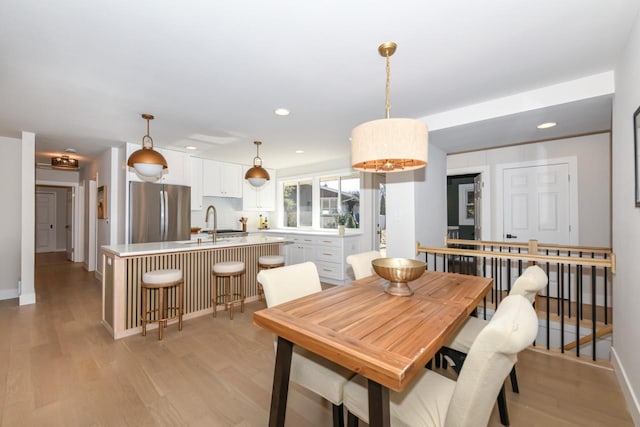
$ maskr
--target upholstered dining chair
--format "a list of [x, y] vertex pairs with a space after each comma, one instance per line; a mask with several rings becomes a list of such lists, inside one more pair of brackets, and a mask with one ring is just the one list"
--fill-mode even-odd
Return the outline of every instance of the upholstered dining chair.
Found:
[[[510, 295], [503, 300], [490, 322], [479, 334], [468, 353], [466, 361], [456, 382], [425, 368], [402, 393], [389, 391], [391, 426], [419, 426], [474, 427], [487, 425], [496, 397], [508, 374], [517, 359], [517, 354], [531, 344], [537, 335], [538, 327], [538, 319], [530, 302], [522, 295]], [[348, 382], [344, 389], [344, 405], [348, 412], [348, 427], [356, 427], [359, 419], [368, 422], [368, 402], [367, 379], [358, 375]]]
[[[354, 373], [317, 355], [302, 348], [294, 345], [290, 371], [290, 380], [328, 400], [332, 404], [333, 426], [344, 426], [343, 403], [343, 388]], [[322, 290], [320, 281], [316, 266], [311, 261], [267, 270], [261, 270], [257, 276], [257, 281], [262, 285], [267, 307], [278, 305]]]
[[[441, 354], [449, 357], [454, 363], [454, 370], [459, 371], [464, 363], [466, 355], [482, 330], [488, 325], [489, 321], [475, 317], [469, 317], [465, 323], [457, 333], [448, 342], [440, 351]], [[520, 295], [526, 298], [531, 303], [533, 303], [538, 292], [544, 288], [548, 282], [547, 274], [538, 266], [534, 265], [527, 268], [516, 280], [508, 295]], [[500, 392], [498, 398], [498, 405], [502, 424], [508, 427], [509, 423], [508, 412], [506, 401], [506, 395], [503, 387]], [[519, 393], [515, 364], [511, 371], [510, 377], [512, 388], [515, 393]]]
[[346, 259], [346, 262], [351, 265], [356, 280], [373, 275], [376, 274], [375, 273], [371, 264], [371, 261], [383, 257], [379, 251], [369, 251], [367, 252], [349, 255]]

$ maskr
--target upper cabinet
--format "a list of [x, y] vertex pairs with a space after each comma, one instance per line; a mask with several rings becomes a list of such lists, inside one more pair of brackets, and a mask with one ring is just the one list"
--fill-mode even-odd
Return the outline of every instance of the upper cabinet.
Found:
[[263, 186], [256, 188], [250, 185], [244, 178], [246, 171], [252, 167], [250, 166], [243, 166], [242, 170], [243, 200], [243, 210], [248, 211], [274, 211], [276, 206], [276, 187], [275, 183], [276, 179], [276, 171], [271, 169], [266, 169], [269, 174], [270, 178]]
[[[164, 170], [162, 175], [156, 179], [144, 179], [137, 174], [132, 168], [127, 168], [127, 177], [129, 181], [133, 181], [142, 182], [142, 181], [182, 185], [190, 185], [191, 180], [190, 167], [190, 158], [188, 154], [177, 151], [158, 148], [153, 149], [162, 154], [167, 162], [168, 168]], [[131, 154], [141, 148], [140, 144], [136, 144], [126, 143], [126, 162]]]
[[191, 210], [199, 211], [203, 209], [203, 159], [192, 157], [190, 158], [191, 190]]
[[237, 164], [226, 163], [205, 159], [204, 158], [202, 175], [203, 179], [202, 187], [203, 191], [202, 196], [225, 197], [229, 197], [242, 198], [242, 182], [243, 178], [242, 171], [242, 166]]

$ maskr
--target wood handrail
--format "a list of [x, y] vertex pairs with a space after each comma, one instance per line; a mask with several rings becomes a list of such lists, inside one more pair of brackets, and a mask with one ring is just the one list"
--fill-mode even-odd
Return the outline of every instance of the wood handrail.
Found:
[[[612, 325], [606, 325], [601, 328], [597, 330], [595, 334], [596, 338], [600, 338], [605, 335], [612, 333], [613, 329]], [[589, 334], [579, 339], [579, 345], [581, 346], [591, 342], [593, 339], [593, 334]], [[574, 348], [578, 345], [576, 341], [572, 341], [574, 342], [569, 343], [564, 346], [565, 351], [568, 351]]]
[[606, 259], [588, 258], [582, 258], [563, 256], [515, 253], [511, 252], [499, 252], [470, 249], [450, 248], [426, 247], [422, 246], [417, 241], [416, 250], [417, 253], [429, 253], [475, 257], [506, 259], [518, 259], [528, 261], [534, 261], [538, 263], [543, 263], [550, 262], [586, 266], [593, 266], [606, 268], [610, 268], [612, 273], [615, 273], [615, 254], [611, 253], [610, 257]]
[[[470, 246], [500, 246], [504, 248], [529, 248], [532, 242], [538, 242], [534, 240], [527, 242], [508, 242], [490, 241], [474, 240], [452, 239], [445, 236], [444, 242], [446, 246], [450, 244], [456, 244]], [[578, 246], [551, 244], [545, 244], [537, 243], [538, 250], [554, 250], [578, 252], [587, 252], [607, 254], [611, 254], [612, 250], [610, 248], [600, 247]]]

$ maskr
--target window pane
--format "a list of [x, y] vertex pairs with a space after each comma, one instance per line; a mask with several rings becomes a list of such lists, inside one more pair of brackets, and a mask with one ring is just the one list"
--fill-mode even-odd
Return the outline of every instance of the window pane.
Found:
[[308, 181], [303, 181], [299, 182], [299, 211], [300, 215], [299, 224], [301, 226], [305, 226], [312, 227], [312, 181], [310, 180]]
[[284, 206], [284, 225], [287, 227], [297, 227], [297, 195], [298, 191], [297, 183], [286, 183], [284, 186], [283, 196]]
[[345, 227], [352, 228], [359, 228], [360, 224], [360, 213], [359, 215], [360, 207], [359, 205], [360, 201], [360, 179], [358, 173], [351, 175], [340, 178], [340, 182], [341, 212], [350, 214]]

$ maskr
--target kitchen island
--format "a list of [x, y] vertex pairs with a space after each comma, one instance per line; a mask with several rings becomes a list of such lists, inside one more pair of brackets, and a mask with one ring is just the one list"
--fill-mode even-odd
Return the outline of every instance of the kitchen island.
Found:
[[[282, 245], [288, 242], [285, 238], [265, 235], [230, 238], [219, 238], [215, 244], [211, 240], [145, 243], [102, 246], [103, 265], [102, 278], [103, 297], [102, 302], [102, 323], [115, 339], [141, 333], [140, 312], [140, 285], [143, 273], [151, 270], [176, 268], [182, 270], [184, 281], [184, 320], [191, 318], [212, 313], [212, 303], [211, 274], [213, 263], [236, 260], [245, 262], [246, 270], [246, 290], [247, 302], [258, 298], [256, 277], [259, 257], [265, 255], [278, 255], [282, 253]], [[169, 305], [176, 297], [175, 292], [169, 292]]]

